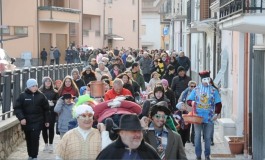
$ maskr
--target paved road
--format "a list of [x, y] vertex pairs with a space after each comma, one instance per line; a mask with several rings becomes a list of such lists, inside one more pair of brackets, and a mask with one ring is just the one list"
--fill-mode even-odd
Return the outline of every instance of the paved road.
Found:
[[[230, 155], [230, 151], [227, 144], [220, 138], [219, 133], [219, 125], [216, 125], [215, 128], [214, 139], [215, 145], [211, 147], [211, 153], [218, 156], [217, 157], [213, 157], [210, 159], [214, 159], [228, 160], [228, 159], [235, 160], [240, 159], [240, 160], [244, 159], [243, 155], [237, 155], [233, 158], [223, 157], [226, 155]], [[28, 157], [26, 148], [26, 144], [24, 141], [23, 143], [19, 145], [15, 151], [8, 157], [8, 160], [14, 160], [23, 159], [27, 159]], [[47, 153], [42, 151], [44, 147], [44, 143], [42, 137], [40, 137], [40, 141], [39, 154], [38, 159], [43, 160], [48, 159], [50, 160], [55, 159], [56, 156], [55, 153]], [[194, 148], [192, 144], [193, 143], [187, 143], [185, 149], [186, 154], [189, 160], [194, 160], [196, 157], [194, 152]], [[60, 139], [59, 135], [56, 135], [55, 138], [54, 143], [55, 148]], [[204, 155], [202, 155], [202, 158], [204, 158]], [[216, 154], [220, 154], [220, 156], [219, 156]]]

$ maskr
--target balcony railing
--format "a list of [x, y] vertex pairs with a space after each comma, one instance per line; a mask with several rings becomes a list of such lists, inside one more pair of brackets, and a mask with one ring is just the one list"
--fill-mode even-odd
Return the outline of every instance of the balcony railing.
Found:
[[41, 10], [49, 10], [50, 12], [50, 10], [54, 11], [65, 12], [77, 14], [79, 14], [82, 12], [80, 10], [68, 8], [59, 7], [51, 6], [39, 6], [38, 9]]
[[241, 13], [260, 13], [265, 12], [262, 10], [265, 10], [265, 6], [262, 5], [265, 3], [265, 0], [251, 1], [253, 0], [220, 0], [220, 21], [224, 19], [228, 18], [234, 15]]
[[51, 6], [42, 6], [38, 7], [39, 12], [38, 17], [39, 15], [39, 21], [47, 21], [58, 22], [62, 22], [79, 23], [80, 21], [80, 17], [81, 11], [76, 9], [67, 8]]

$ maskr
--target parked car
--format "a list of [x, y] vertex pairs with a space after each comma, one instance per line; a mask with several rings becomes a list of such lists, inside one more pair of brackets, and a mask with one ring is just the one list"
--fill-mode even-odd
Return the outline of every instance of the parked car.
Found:
[[10, 58], [5, 51], [5, 49], [4, 51], [1, 47], [0, 49], [0, 73], [2, 73], [6, 71], [6, 70], [10, 70], [13, 71], [16, 67], [13, 63], [15, 62], [15, 58]]

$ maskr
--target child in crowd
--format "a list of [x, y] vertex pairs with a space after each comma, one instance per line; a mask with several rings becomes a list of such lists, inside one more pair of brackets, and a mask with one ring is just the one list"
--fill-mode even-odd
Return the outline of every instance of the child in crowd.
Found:
[[151, 78], [149, 82], [149, 87], [150, 91], [153, 91], [155, 87], [155, 86], [157, 83], [161, 83], [160, 76], [160, 74], [159, 73], [155, 71], [155, 73], [154, 71], [151, 75]]
[[173, 116], [177, 122], [178, 123], [177, 130], [178, 128], [178, 133], [180, 134], [182, 139], [183, 145], [185, 148], [185, 144], [188, 140], [188, 136], [190, 131], [190, 124], [186, 123], [185, 122], [182, 116], [182, 114], [188, 114], [187, 107], [184, 102], [178, 102], [178, 105], [177, 103], [176, 108], [179, 110], [175, 111], [175, 112]]
[[60, 133], [60, 137], [62, 138], [64, 134], [68, 131], [68, 124], [72, 119], [72, 109], [75, 104], [73, 100], [74, 100], [75, 97], [72, 94], [66, 93], [61, 97], [59, 98], [55, 107], [54, 110], [59, 116], [58, 119], [58, 129]]

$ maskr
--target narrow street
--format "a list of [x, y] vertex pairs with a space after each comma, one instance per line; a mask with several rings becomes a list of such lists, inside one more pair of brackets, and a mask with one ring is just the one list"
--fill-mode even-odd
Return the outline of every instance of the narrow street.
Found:
[[[211, 155], [211, 159], [215, 159], [217, 160], [221, 159], [226, 160], [240, 160], [245, 159], [243, 155], [244, 154], [238, 155], [232, 155], [230, 152], [228, 144], [225, 142], [223, 140], [219, 135], [219, 130], [220, 126], [218, 124], [215, 126], [214, 139], [214, 146], [211, 146], [211, 150], [212, 154]], [[17, 148], [8, 158], [8, 160], [26, 159], [28, 158], [26, 146], [26, 142], [22, 142]], [[51, 159], [55, 159], [56, 157], [55, 151], [54, 153], [47, 153], [42, 151], [44, 147], [44, 143], [42, 137], [40, 137], [40, 141], [39, 154], [38, 158], [39, 160], [46, 159], [46, 160]], [[185, 147], [185, 151], [188, 159], [191, 160], [196, 159], [194, 147], [191, 143], [187, 143]], [[55, 135], [54, 143], [54, 147], [55, 149], [57, 144], [60, 140], [60, 135]], [[201, 158], [204, 158], [203, 154]]]

